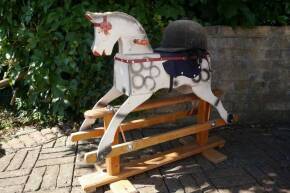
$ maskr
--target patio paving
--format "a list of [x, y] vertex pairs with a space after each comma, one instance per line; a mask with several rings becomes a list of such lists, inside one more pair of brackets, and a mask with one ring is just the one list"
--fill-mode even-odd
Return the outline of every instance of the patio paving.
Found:
[[[133, 177], [129, 179], [138, 190], [142, 193], [160, 192], [165, 193], [169, 192], [188, 193], [207, 192], [205, 193], [216, 192], [222, 193], [271, 192], [290, 193], [290, 125], [270, 125], [264, 126], [254, 125], [240, 126], [235, 126], [217, 129], [210, 134], [214, 135], [218, 135], [226, 139], [226, 144], [220, 151], [228, 156], [228, 160], [216, 165], [211, 163], [199, 155], [194, 156]], [[64, 134], [56, 127], [44, 129], [39, 131], [31, 127], [26, 127], [18, 132], [10, 140], [2, 141], [2, 150], [7, 154], [0, 159], [0, 193], [19, 193], [26, 192], [53, 193], [78, 193], [82, 191], [78, 182], [78, 177], [95, 171], [93, 165], [86, 165], [81, 162], [84, 152], [96, 149], [98, 140], [76, 144], [71, 143], [68, 136]], [[131, 153], [121, 159], [128, 161], [135, 158], [153, 154], [159, 151], [163, 151], [174, 146], [182, 145], [183, 141], [188, 139], [176, 140], [149, 148], [135, 153]], [[157, 132], [164, 132], [165, 130], [160, 127], [134, 131], [126, 133], [126, 137], [128, 140], [153, 134]], [[97, 193], [110, 193], [108, 186], [96, 190]], [[172, 126], [166, 130], [175, 129]]]

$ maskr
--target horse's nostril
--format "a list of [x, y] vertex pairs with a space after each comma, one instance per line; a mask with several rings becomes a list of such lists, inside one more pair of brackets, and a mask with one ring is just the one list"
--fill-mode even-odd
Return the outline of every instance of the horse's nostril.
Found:
[[93, 51], [93, 55], [96, 56], [100, 56], [102, 55], [97, 52], [97, 51]]

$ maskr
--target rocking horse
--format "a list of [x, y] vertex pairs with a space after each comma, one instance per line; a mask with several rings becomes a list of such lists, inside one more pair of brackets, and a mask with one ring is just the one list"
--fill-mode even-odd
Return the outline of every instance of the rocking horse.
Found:
[[[83, 190], [87, 192], [92, 191], [96, 188], [113, 182], [117, 183], [117, 193], [122, 192], [119, 185], [127, 187], [120, 180], [130, 177], [178, 160], [200, 153], [209, 160], [215, 163], [225, 160], [226, 156], [212, 148], [223, 147], [225, 141], [217, 136], [208, 137], [209, 130], [233, 122], [237, 118], [225, 110], [220, 99], [214, 95], [211, 89], [211, 74], [210, 57], [207, 51], [207, 39], [203, 27], [198, 23], [187, 20], [180, 20], [172, 22], [165, 28], [160, 48], [153, 50], [151, 47], [145, 31], [139, 22], [134, 18], [124, 13], [118, 12], [95, 13], [87, 12], [86, 17], [94, 25], [94, 41], [92, 45], [92, 51], [95, 56], [110, 55], [115, 43], [118, 42], [119, 51], [114, 58], [114, 78], [113, 87], [96, 103], [92, 109], [85, 112], [85, 119], [81, 126], [79, 131], [71, 135], [71, 140], [75, 142], [88, 139], [102, 137], [97, 150], [86, 153], [83, 159], [88, 163], [94, 163], [99, 171], [82, 176], [79, 180]], [[139, 128], [144, 128], [176, 121], [196, 114], [197, 123], [186, 127], [155, 135], [127, 141], [123, 132]], [[181, 146], [177, 147], [126, 163], [120, 164], [120, 156], [132, 152], [173, 140], [195, 135], [195, 139]], [[149, 110], [184, 103], [194, 103], [198, 101], [197, 107], [193, 105], [191, 110], [184, 110], [123, 122], [126, 116], [131, 112]], [[176, 90], [184, 95], [156, 100], [147, 100], [160, 89]], [[122, 95], [128, 95], [126, 100], [120, 107], [110, 107], [109, 103]], [[210, 105], [216, 108], [221, 117], [220, 119], [210, 120]], [[103, 118], [104, 127], [91, 128], [97, 118]], [[105, 165], [97, 164], [97, 160], [106, 160]], [[123, 134], [123, 142], [119, 143], [119, 133]], [[215, 89], [214, 94], [220, 96], [221, 92]]]
[[[92, 51], [95, 56], [110, 55], [116, 42], [118, 42], [119, 52], [115, 55], [114, 72], [114, 83], [112, 88], [94, 105], [93, 109], [101, 108], [106, 106], [112, 101], [124, 94], [128, 96], [127, 100], [122, 104], [113, 117], [99, 144], [97, 156], [100, 160], [105, 158], [111, 151], [111, 146], [118, 127], [127, 115], [140, 105], [147, 100], [157, 91], [163, 88], [176, 89], [183, 93], [193, 92], [198, 97], [215, 107], [222, 118], [227, 123], [233, 122], [233, 115], [228, 113], [223, 106], [221, 100], [214, 95], [211, 89], [211, 76], [210, 57], [206, 50], [207, 48], [207, 42], [204, 30], [201, 25], [195, 22], [187, 20], [180, 20], [170, 23], [164, 32], [164, 36], [160, 47], [154, 51], [151, 47], [145, 31], [140, 23], [133, 17], [121, 12], [114, 12], [98, 13], [86, 12], [86, 18], [94, 25], [94, 41], [92, 45]], [[96, 119], [92, 118], [86, 118], [79, 129], [82, 131], [89, 129]]]

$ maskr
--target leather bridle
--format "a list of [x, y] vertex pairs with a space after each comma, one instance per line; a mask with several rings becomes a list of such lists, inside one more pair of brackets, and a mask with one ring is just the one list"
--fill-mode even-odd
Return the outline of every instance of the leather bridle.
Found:
[[100, 29], [105, 33], [103, 34], [108, 35], [110, 30], [112, 29], [112, 26], [110, 22], [108, 22], [107, 17], [108, 16], [103, 16], [103, 21], [100, 23], [93, 23], [93, 26], [96, 27], [100, 27]]

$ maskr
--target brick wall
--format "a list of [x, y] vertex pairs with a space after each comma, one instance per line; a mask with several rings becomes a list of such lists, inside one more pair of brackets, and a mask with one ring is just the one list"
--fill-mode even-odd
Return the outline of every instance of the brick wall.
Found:
[[223, 100], [225, 107], [231, 111], [240, 115], [242, 122], [290, 122], [290, 26], [284, 27], [270, 27], [266, 26], [247, 29], [225, 27], [223, 26], [207, 27], [209, 48], [212, 58], [212, 67], [214, 71], [212, 85], [216, 87], [223, 89], [225, 93]]

